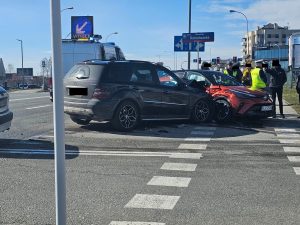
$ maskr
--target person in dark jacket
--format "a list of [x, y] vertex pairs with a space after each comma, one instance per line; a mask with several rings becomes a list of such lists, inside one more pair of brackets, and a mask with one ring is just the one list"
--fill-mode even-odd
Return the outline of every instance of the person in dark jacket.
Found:
[[232, 67], [232, 75], [237, 81], [241, 83], [242, 81], [243, 74], [241, 70], [240, 69], [240, 63], [238, 62], [236, 63], [234, 63]]
[[201, 69], [204, 70], [210, 70], [211, 66], [211, 63], [209, 63], [205, 61], [204, 61], [201, 66]]
[[282, 100], [283, 86], [287, 80], [287, 77], [285, 72], [281, 67], [279, 63], [279, 60], [275, 59], [276, 60], [272, 60], [272, 68], [267, 72], [271, 75], [270, 76], [269, 86], [272, 97], [273, 103], [273, 118], [276, 118], [276, 95], [279, 103], [279, 106], [280, 114], [282, 118], [286, 118], [285, 117], [283, 113], [283, 105]]

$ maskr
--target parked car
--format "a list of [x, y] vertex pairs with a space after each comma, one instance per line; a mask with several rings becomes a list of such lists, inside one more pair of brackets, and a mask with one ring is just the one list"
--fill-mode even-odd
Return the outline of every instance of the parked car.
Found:
[[191, 119], [197, 122], [204, 122], [208, 121], [212, 118], [214, 111], [214, 104], [212, 98], [206, 93], [196, 88], [190, 87], [172, 72], [162, 66], [143, 61], [108, 61], [91, 60], [75, 65], [67, 74], [64, 79], [64, 88], [65, 92], [64, 103], [64, 109], [65, 113], [69, 114], [72, 121], [81, 125], [88, 124], [91, 120], [102, 121], [111, 121], [112, 126], [116, 129], [122, 131], [134, 130], [141, 120], [166, 120]]
[[11, 122], [13, 118], [13, 114], [9, 109], [9, 95], [6, 91], [5, 89], [0, 86], [0, 132], [2, 132], [6, 130], [10, 129], [11, 125]]
[[235, 116], [254, 116], [258, 118], [264, 118], [272, 116], [272, 101], [266, 91], [252, 91], [242, 84], [238, 82], [233, 78], [229, 76], [217, 71], [205, 70], [191, 70], [189, 71], [175, 71], [176, 74], [181, 77], [188, 82], [196, 81], [201, 84], [200, 86], [205, 88], [207, 93], [211, 95], [216, 103], [216, 112], [215, 117], [216, 121], [221, 122], [229, 121]]

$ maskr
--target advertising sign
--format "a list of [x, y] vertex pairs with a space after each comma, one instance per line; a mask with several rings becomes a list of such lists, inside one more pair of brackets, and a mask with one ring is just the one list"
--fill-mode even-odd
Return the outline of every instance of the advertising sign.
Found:
[[22, 76], [24, 74], [24, 76], [33, 76], [33, 68], [23, 68], [23, 74], [22, 73], [22, 68], [17, 68], [17, 74], [18, 76]]
[[74, 39], [79, 40], [77, 39], [84, 40], [89, 40], [90, 37], [93, 36], [93, 16], [72, 16], [71, 19], [71, 38]]

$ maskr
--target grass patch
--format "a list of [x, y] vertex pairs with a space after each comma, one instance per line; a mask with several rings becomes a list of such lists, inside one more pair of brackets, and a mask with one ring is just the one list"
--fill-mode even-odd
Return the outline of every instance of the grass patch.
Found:
[[291, 90], [291, 88], [285, 86], [283, 90], [283, 99], [289, 103], [293, 109], [295, 109], [298, 114], [300, 114], [300, 110], [299, 97], [298, 92], [297, 94], [296, 90], [294, 86]]

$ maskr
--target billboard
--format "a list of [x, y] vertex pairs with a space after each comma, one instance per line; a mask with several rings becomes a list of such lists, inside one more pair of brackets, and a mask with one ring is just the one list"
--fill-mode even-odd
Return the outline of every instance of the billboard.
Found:
[[33, 68], [23, 68], [23, 74], [22, 73], [22, 68], [17, 68], [17, 74], [18, 76], [22, 76], [24, 74], [24, 76], [33, 76]]
[[89, 38], [93, 36], [93, 16], [72, 16], [71, 19], [71, 37], [72, 39], [81, 40], [89, 40]]

